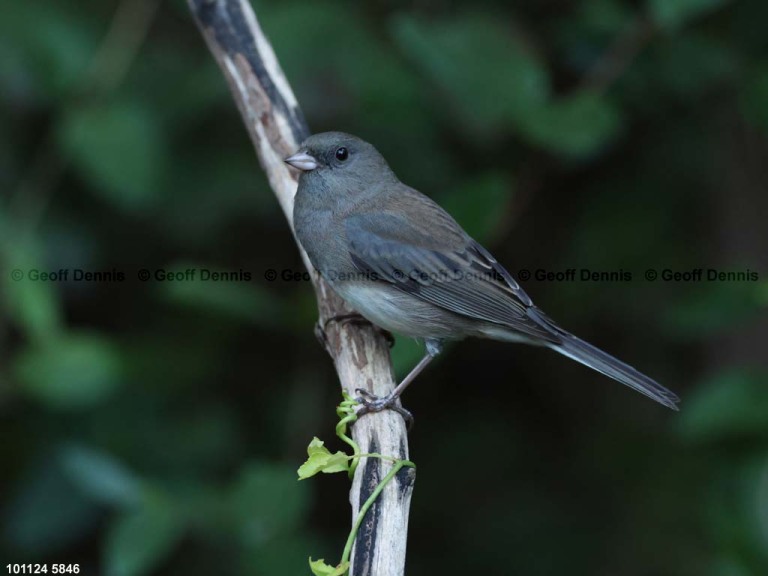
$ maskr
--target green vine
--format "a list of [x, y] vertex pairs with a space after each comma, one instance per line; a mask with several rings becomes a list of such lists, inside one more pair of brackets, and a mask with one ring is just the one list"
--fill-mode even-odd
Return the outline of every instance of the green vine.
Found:
[[359, 404], [345, 392], [342, 401], [336, 409], [339, 421], [335, 428], [336, 434], [340, 439], [351, 447], [353, 453], [349, 454], [339, 451], [333, 454], [324, 446], [324, 442], [314, 437], [307, 448], [308, 460], [298, 468], [298, 480], [303, 480], [321, 472], [328, 473], [347, 472], [350, 479], [352, 479], [360, 459], [365, 457], [378, 458], [392, 462], [393, 466], [361, 507], [346, 542], [340, 562], [335, 566], [328, 565], [321, 559], [314, 561], [309, 557], [309, 566], [315, 576], [346, 576], [350, 565], [349, 560], [354, 542], [365, 515], [386, 486], [403, 467], [415, 467], [414, 462], [376, 453], [362, 453], [357, 443], [347, 435], [348, 427], [357, 420], [356, 408]]

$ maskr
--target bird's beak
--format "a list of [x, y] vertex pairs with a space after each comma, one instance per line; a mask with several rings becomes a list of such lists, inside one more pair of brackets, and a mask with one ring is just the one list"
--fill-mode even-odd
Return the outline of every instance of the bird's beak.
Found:
[[296, 153], [284, 159], [284, 162], [302, 171], [312, 171], [318, 167], [318, 163], [316, 159], [306, 152], [301, 150]]

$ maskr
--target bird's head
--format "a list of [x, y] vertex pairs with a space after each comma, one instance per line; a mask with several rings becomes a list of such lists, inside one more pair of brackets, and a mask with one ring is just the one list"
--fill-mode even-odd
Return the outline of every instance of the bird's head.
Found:
[[302, 171], [301, 178], [322, 179], [327, 184], [335, 184], [346, 187], [353, 185], [369, 185], [382, 179], [395, 178], [384, 159], [374, 146], [352, 135], [340, 132], [326, 132], [312, 135], [302, 143], [298, 151], [284, 160], [288, 164]]

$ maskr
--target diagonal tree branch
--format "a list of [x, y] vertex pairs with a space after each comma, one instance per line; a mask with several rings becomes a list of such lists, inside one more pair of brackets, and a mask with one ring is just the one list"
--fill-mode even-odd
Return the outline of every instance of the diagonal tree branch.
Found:
[[[309, 135], [309, 130], [293, 93], [249, 3], [245, 0], [188, 0], [188, 4], [207, 43], [226, 78], [272, 188], [292, 228], [293, 203], [298, 177], [284, 165], [283, 159], [297, 149], [300, 142]], [[353, 550], [350, 572], [352, 576], [401, 576], [404, 570], [409, 508], [415, 474], [413, 468], [404, 468], [385, 489], [366, 515]], [[379, 396], [386, 395], [395, 385], [386, 341], [374, 328], [331, 321], [324, 332], [325, 345], [334, 361], [343, 389], [355, 397], [355, 388], [364, 388]], [[352, 434], [364, 454], [376, 452], [402, 459], [408, 459], [407, 433], [402, 418], [390, 410], [362, 417], [353, 427]], [[350, 495], [353, 522], [360, 508], [392, 466], [387, 460], [371, 458], [361, 460], [355, 475]], [[299, 245], [304, 262], [312, 277], [319, 308], [319, 326], [325, 326], [328, 319], [351, 312], [344, 303], [318, 275]]]

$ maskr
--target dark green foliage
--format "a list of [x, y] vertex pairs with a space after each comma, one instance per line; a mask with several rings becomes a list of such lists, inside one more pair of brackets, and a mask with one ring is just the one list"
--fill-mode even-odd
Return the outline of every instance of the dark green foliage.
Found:
[[[573, 2], [383, 2], [258, 0], [253, 2], [313, 130], [346, 130], [375, 143], [404, 181], [437, 199], [511, 271], [628, 270], [633, 278], [627, 282], [530, 280], [522, 284], [541, 307], [570, 330], [632, 364], [682, 395], [681, 414], [673, 414], [548, 351], [479, 341], [451, 346], [404, 396], [416, 418], [410, 455], [419, 466], [411, 516], [408, 574], [748, 576], [768, 573], [768, 376], [766, 372], [768, 285], [768, 172], [768, 3], [762, 0], [577, 0]], [[0, 1], [0, 440], [0, 558], [2, 562], [78, 562], [85, 574], [143, 575], [152, 574], [308, 574], [307, 556], [335, 558], [349, 527], [346, 486], [321, 476], [308, 483], [295, 481], [309, 439], [333, 426], [339, 394], [331, 363], [314, 339], [315, 300], [286, 224], [261, 171], [224, 81], [182, 1], [162, 2], [134, 58], [118, 46], [105, 62], [95, 62], [118, 5], [116, 0]], [[694, 282], [643, 278], [647, 269], [687, 272], [699, 269], [757, 273], [757, 280]], [[421, 356], [418, 344], [400, 339], [392, 353], [400, 375]], [[73, 269], [125, 273], [123, 282], [83, 282], [72, 279]], [[212, 282], [200, 278], [202, 270], [251, 274], [240, 282]], [[67, 280], [32, 280], [31, 271], [55, 273], [69, 268]], [[153, 274], [161, 269], [181, 277], [161, 282]], [[117, 75], [114, 86], [95, 70]]]

